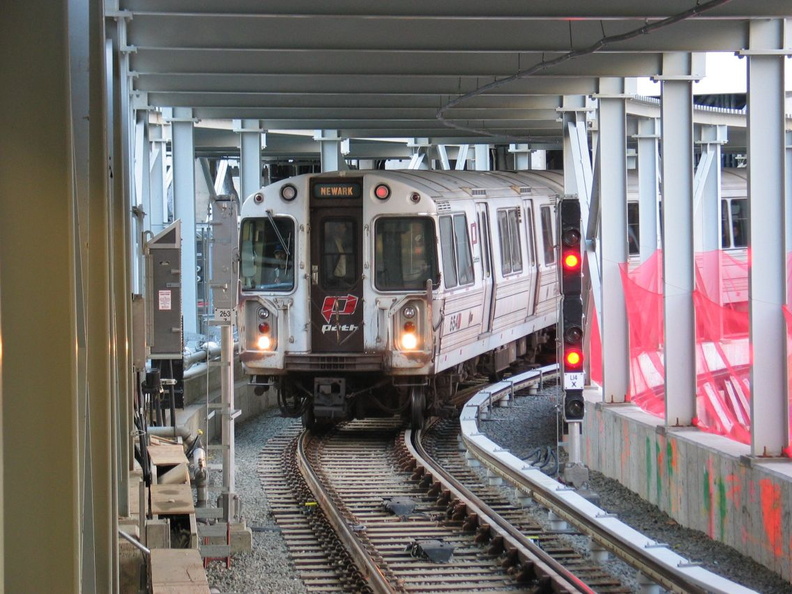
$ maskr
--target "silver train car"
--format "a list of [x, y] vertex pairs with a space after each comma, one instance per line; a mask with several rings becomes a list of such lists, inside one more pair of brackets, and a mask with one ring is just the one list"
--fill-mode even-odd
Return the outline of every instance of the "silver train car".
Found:
[[308, 428], [345, 419], [402, 414], [415, 427], [422, 426], [426, 417], [444, 412], [460, 384], [475, 373], [496, 377], [520, 357], [530, 362], [543, 355], [554, 358], [558, 297], [555, 202], [562, 191], [555, 179], [527, 172], [353, 171], [302, 175], [268, 185], [246, 199], [240, 213], [240, 293], [238, 323], [241, 361], [257, 391], [275, 387], [283, 414], [301, 417]]

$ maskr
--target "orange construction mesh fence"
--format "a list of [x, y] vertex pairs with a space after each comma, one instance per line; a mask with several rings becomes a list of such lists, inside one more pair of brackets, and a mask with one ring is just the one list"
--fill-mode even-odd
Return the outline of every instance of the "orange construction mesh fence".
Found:
[[[693, 423], [704, 431], [720, 434], [744, 443], [750, 443], [750, 346], [748, 338], [749, 323], [747, 304], [747, 263], [720, 250], [696, 255], [696, 282], [693, 296], [696, 317], [697, 413]], [[664, 323], [662, 268], [662, 250], [657, 250], [647, 261], [631, 269], [626, 263], [621, 269], [629, 324], [630, 356], [630, 390], [627, 399], [653, 415], [662, 417], [665, 413], [664, 386]]]

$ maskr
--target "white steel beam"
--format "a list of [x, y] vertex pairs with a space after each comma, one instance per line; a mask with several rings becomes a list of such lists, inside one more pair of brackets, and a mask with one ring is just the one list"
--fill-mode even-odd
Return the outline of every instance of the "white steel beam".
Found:
[[661, 93], [663, 229], [664, 323], [664, 337], [666, 426], [690, 426], [696, 413], [696, 373], [695, 318], [693, 302], [694, 277], [693, 224], [693, 116], [692, 83], [703, 74], [703, 60], [692, 54], [680, 52], [664, 55]]
[[147, 210], [148, 218], [148, 229], [155, 235], [164, 229], [167, 210], [165, 202], [166, 154], [166, 148], [167, 140], [164, 133], [166, 128], [161, 125], [149, 122], [147, 128], [148, 140], [150, 147], [149, 162], [150, 166], [149, 181], [149, 189], [150, 203]]
[[705, 125], [700, 128], [700, 137], [696, 144], [701, 145], [701, 157], [695, 172], [694, 181], [694, 229], [699, 232], [694, 235], [694, 252], [718, 250], [720, 248], [721, 228], [720, 208], [721, 188], [721, 146], [727, 142], [727, 130], [726, 126]]
[[345, 141], [341, 136], [339, 130], [316, 130], [314, 134], [314, 139], [320, 143], [320, 148], [321, 168], [323, 172], [330, 171], [339, 171], [348, 169], [347, 165], [342, 153], [344, 152], [343, 145]]
[[659, 185], [659, 140], [660, 136], [659, 119], [653, 118], [640, 118], [638, 122], [638, 134], [634, 136], [638, 144], [639, 219], [639, 241], [640, 261], [644, 262], [658, 249]]
[[485, 144], [476, 144], [474, 147], [474, 163], [476, 171], [489, 171], [491, 167], [490, 158], [489, 145]]
[[244, 201], [247, 197], [259, 190], [262, 184], [261, 175], [262, 171], [261, 160], [261, 152], [265, 145], [265, 132], [259, 120], [234, 120], [235, 129], [240, 135], [240, 203]]
[[599, 246], [601, 261], [602, 304], [599, 310], [602, 340], [603, 376], [603, 397], [606, 402], [625, 402], [629, 387], [629, 336], [625, 297], [620, 268], [627, 262], [627, 187], [625, 81], [620, 78], [602, 78], [599, 85], [599, 173], [600, 221]]
[[786, 303], [785, 222], [785, 178], [784, 55], [778, 51], [792, 47], [786, 34], [784, 20], [756, 20], [750, 22], [750, 48], [747, 52], [748, 58], [748, 144], [749, 247], [751, 256], [749, 275], [750, 338], [752, 347], [751, 385], [752, 389], [751, 412], [752, 456], [777, 456], [788, 443], [786, 331], [782, 307]]
[[173, 174], [174, 219], [181, 219], [183, 232], [181, 269], [182, 289], [182, 305], [184, 334], [185, 338], [198, 333], [197, 304], [197, 264], [195, 194], [194, 120], [190, 108], [173, 108], [170, 120], [172, 131]]

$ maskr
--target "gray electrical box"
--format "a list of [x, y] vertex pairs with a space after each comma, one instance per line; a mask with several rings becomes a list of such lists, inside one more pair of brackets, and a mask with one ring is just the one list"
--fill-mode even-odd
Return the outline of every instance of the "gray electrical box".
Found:
[[237, 304], [238, 258], [238, 209], [236, 201], [232, 196], [220, 195], [213, 198], [212, 207], [212, 236], [210, 242], [211, 273], [210, 282], [212, 293], [215, 323], [232, 323], [233, 312]]
[[145, 244], [146, 266], [146, 298], [148, 305], [146, 309], [147, 351], [150, 359], [181, 359], [183, 348], [181, 289], [181, 221], [177, 220]]

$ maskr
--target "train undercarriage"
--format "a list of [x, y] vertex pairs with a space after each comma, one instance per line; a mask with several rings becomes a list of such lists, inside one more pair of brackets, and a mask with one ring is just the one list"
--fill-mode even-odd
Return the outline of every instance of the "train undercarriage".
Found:
[[349, 373], [331, 369], [313, 370], [305, 369], [275, 376], [252, 376], [251, 381], [259, 393], [271, 387], [277, 391], [281, 415], [289, 417], [301, 417], [304, 427], [313, 429], [356, 418], [402, 416], [413, 429], [421, 428], [429, 416], [452, 416], [456, 410], [452, 402], [460, 387], [478, 378], [497, 381], [515, 364], [525, 365], [542, 364], [555, 357], [553, 334], [551, 329], [511, 343], [433, 375], [387, 375], [379, 371]]

